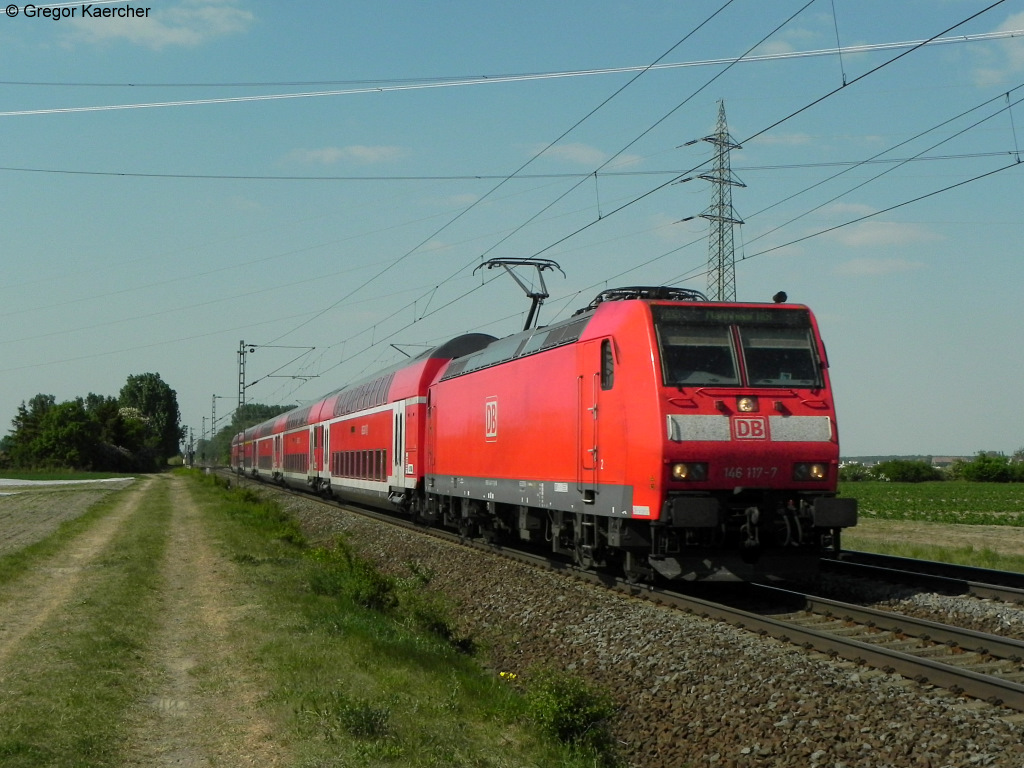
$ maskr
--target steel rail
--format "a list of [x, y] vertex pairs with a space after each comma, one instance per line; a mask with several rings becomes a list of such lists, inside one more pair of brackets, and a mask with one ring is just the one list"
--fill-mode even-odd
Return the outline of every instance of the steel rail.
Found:
[[[660, 597], [691, 613], [724, 621], [740, 628], [761, 633], [820, 652], [896, 673], [922, 684], [930, 684], [986, 701], [993, 704], [1024, 711], [1024, 684], [945, 663], [939, 660], [920, 656], [812, 627], [802, 626], [789, 620], [771, 617], [677, 593], [661, 593]], [[1015, 649], [1017, 654], [1024, 652], [1024, 644], [980, 633], [968, 633], [975, 635], [975, 640], [992, 639], [988, 651], [992, 653], [992, 648]], [[941, 628], [953, 633], [968, 632], [929, 622], [929, 631], [936, 632]], [[890, 613], [889, 618], [900, 620], [910, 618]], [[822, 602], [820, 598], [807, 598], [814, 602]], [[1013, 660], [1015, 654], [1005, 656]], [[846, 606], [834, 602], [834, 606]]]
[[954, 592], [973, 595], [980, 598], [993, 599], [1024, 604], [1024, 575], [987, 569], [869, 553], [844, 551], [838, 558], [825, 558], [820, 562], [823, 571], [853, 575], [860, 575], [885, 581], [905, 584], [909, 583], [930, 588], [949, 590]]

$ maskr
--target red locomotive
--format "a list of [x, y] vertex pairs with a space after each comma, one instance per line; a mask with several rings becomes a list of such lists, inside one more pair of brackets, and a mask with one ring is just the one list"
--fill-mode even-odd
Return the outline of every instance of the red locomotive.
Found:
[[523, 540], [571, 557], [584, 568], [615, 566], [636, 580], [657, 574], [670, 579], [705, 580], [802, 577], [814, 572], [821, 553], [839, 548], [840, 529], [856, 524], [856, 500], [836, 497], [839, 447], [825, 351], [810, 309], [796, 304], [713, 303], [685, 289], [640, 287], [607, 291], [569, 320], [500, 339], [471, 333], [242, 433], [232, 443], [234, 470], [350, 500], [395, 507], [425, 522], [434, 522], [494, 541]]

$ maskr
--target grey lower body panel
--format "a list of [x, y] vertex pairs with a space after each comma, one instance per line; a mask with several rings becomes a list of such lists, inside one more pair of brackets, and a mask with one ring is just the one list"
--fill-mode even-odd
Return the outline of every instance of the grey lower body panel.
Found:
[[629, 517], [632, 513], [632, 486], [605, 484], [581, 487], [575, 482], [520, 480], [439, 475], [426, 475], [426, 492], [459, 498], [466, 498], [499, 503], [606, 516]]

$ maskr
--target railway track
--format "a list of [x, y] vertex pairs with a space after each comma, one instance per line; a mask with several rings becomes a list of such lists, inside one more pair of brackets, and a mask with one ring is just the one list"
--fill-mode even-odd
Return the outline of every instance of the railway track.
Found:
[[997, 571], [981, 568], [855, 551], [843, 551], [838, 558], [829, 558], [822, 561], [822, 571], [922, 587], [935, 590], [961, 594], [968, 594], [981, 598], [1024, 604], [1024, 574]]
[[797, 610], [785, 609], [780, 612], [754, 611], [669, 590], [643, 590], [621, 583], [619, 588], [703, 617], [716, 619], [741, 628], [826, 654], [901, 675], [924, 685], [930, 685], [1024, 712], [1024, 642], [949, 625], [763, 585], [755, 585], [755, 590], [770, 603], [776, 605], [802, 605]]
[[[435, 528], [426, 528], [384, 513], [343, 504], [346, 510], [452, 542], [555, 571], [626, 594], [707, 618], [715, 619], [752, 632], [888, 672], [894, 672], [912, 680], [1024, 712], [1024, 642], [957, 627], [763, 585], [754, 585], [757, 593], [775, 608], [752, 610], [667, 589], [632, 583], [609, 574], [586, 571], [546, 556], [461, 538], [458, 534]], [[311, 499], [308, 494], [280, 487], [256, 484]], [[887, 577], [894, 581], [898, 572], [890, 567]]]

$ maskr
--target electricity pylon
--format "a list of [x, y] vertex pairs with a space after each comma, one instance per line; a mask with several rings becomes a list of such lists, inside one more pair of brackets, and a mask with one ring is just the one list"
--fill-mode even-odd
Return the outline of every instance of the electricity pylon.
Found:
[[714, 301], [736, 301], [736, 291], [733, 226], [743, 224], [732, 205], [732, 186], [745, 187], [743, 183], [732, 174], [730, 162], [730, 150], [742, 148], [728, 133], [724, 101], [719, 100], [717, 125], [714, 133], [702, 139], [716, 147], [712, 171], [698, 177], [712, 183], [712, 204], [700, 216], [712, 222], [709, 237], [709, 254], [707, 267], [708, 283], [708, 297]]

